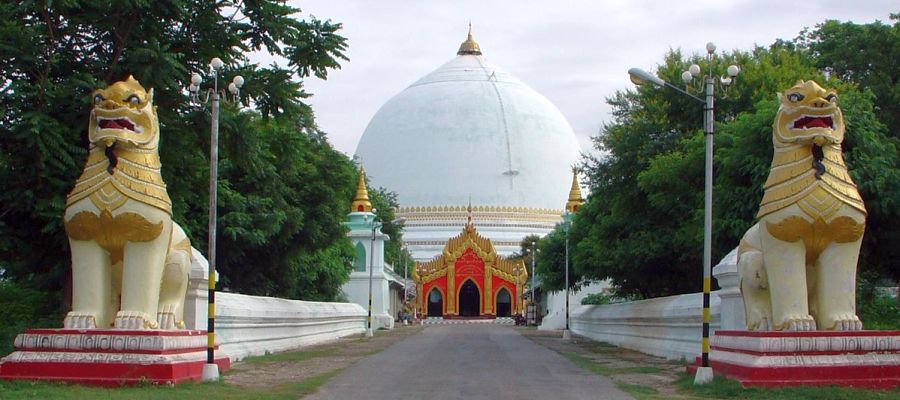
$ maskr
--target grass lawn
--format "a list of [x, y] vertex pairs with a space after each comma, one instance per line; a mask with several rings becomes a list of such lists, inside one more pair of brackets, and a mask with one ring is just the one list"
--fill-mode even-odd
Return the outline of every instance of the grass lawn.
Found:
[[743, 388], [738, 382], [717, 376], [712, 384], [698, 386], [693, 384], [694, 377], [685, 373], [676, 382], [681, 392], [699, 398], [726, 399], [804, 400], [889, 400], [900, 399], [900, 389], [888, 390], [870, 390], [828, 386], [830, 387], [801, 387], [772, 389], [764, 388]]
[[303, 395], [313, 393], [320, 386], [340, 372], [339, 369], [300, 381], [264, 388], [246, 388], [220, 383], [185, 383], [174, 386], [158, 385], [141, 385], [117, 388], [100, 388], [44, 382], [10, 381], [0, 381], [0, 400], [31, 399], [107, 399], [138, 400], [161, 399], [225, 399], [294, 400]]

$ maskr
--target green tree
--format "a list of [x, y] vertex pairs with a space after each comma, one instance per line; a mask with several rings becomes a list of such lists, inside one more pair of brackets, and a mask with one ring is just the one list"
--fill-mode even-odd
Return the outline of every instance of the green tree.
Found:
[[[684, 103], [683, 96], [665, 88], [643, 87], [636, 91], [620, 92], [610, 98], [615, 118], [594, 141], [608, 156], [586, 161], [593, 193], [579, 213], [579, 218], [590, 223], [574, 224], [571, 235], [577, 242], [574, 258], [576, 271], [590, 278], [611, 278], [620, 296], [656, 297], [701, 290], [703, 221], [704, 141], [698, 105]], [[723, 100], [717, 102], [713, 245], [713, 261], [718, 260], [736, 246], [746, 229], [754, 223], [772, 156], [771, 127], [778, 105], [774, 93], [790, 87], [799, 79], [813, 79], [838, 89], [847, 126], [844, 155], [870, 211], [860, 266], [863, 270], [892, 271], [893, 260], [883, 261], [898, 247], [894, 233], [884, 229], [885, 221], [896, 221], [896, 206], [898, 199], [898, 147], [874, 116], [872, 93], [836, 80], [825, 82], [809, 52], [790, 43], [780, 41], [769, 47], [719, 56], [716, 61], [719, 68], [734, 60], [743, 67], [740, 75]], [[686, 60], [673, 51], [659, 68], [660, 77], [675, 83], [689, 63], [704, 64], [703, 60]]]
[[[541, 277], [535, 276], [532, 267], [533, 250], [536, 249], [540, 253], [542, 246], [542, 240], [540, 236], [533, 234], [524, 237], [520, 242], [520, 250], [509, 257], [512, 260], [522, 260], [525, 265], [528, 272], [528, 282], [531, 282], [533, 276], [538, 281], [540, 281]], [[539, 258], [535, 258], [533, 261], [536, 269]]]
[[399, 206], [398, 197], [397, 193], [382, 187], [369, 191], [370, 200], [376, 211], [377, 220], [386, 222], [381, 229], [382, 232], [389, 235], [390, 239], [385, 244], [385, 249], [384, 260], [392, 265], [396, 273], [403, 277], [406, 267], [408, 277], [411, 276], [411, 269], [414, 268], [415, 262], [408, 251], [403, 248], [402, 230], [404, 226], [402, 222], [393, 224], [387, 223], [396, 219], [395, 211]]
[[870, 89], [875, 97], [874, 104], [878, 119], [887, 126], [892, 137], [900, 139], [900, 70], [900, 66], [897, 62], [900, 58], [900, 13], [889, 15], [893, 25], [886, 24], [879, 21], [867, 24], [830, 20], [818, 25], [815, 29], [802, 31], [797, 41], [799, 45], [809, 50], [816, 59], [816, 66], [822, 69], [830, 69], [840, 80], [858, 83], [861, 87]]
[[[566, 278], [565, 274], [566, 268], [566, 238], [568, 226], [564, 222], [556, 225], [552, 232], [540, 240], [539, 245], [540, 251], [537, 256], [536, 270], [543, 289], [550, 291], [560, 291], [566, 289]], [[576, 242], [569, 240], [569, 288], [578, 291], [584, 282], [581, 271], [574, 268], [571, 257]]]
[[[852, 150], [855, 143], [865, 148], [853, 151], [847, 159], [852, 168], [851, 173], [859, 186], [869, 212], [865, 239], [860, 264], [875, 273], [873, 279], [887, 277], [900, 282], [900, 232], [892, 228], [899, 223], [900, 201], [897, 191], [898, 158], [890, 158], [900, 146], [900, 67], [896, 60], [900, 59], [900, 13], [890, 14], [891, 26], [878, 21], [867, 24], [860, 24], [830, 20], [802, 33], [797, 41], [815, 57], [817, 67], [831, 70], [835, 76], [845, 81], [856, 83], [860, 88], [871, 92], [873, 109], [869, 111], [861, 110], [863, 117], [847, 120], [864, 132], [857, 142], [855, 137], [847, 138]], [[891, 139], [883, 138], [883, 126]], [[857, 105], [867, 108], [868, 101]], [[855, 106], [844, 99], [842, 103]]]
[[[184, 88], [190, 72], [205, 70], [210, 59], [216, 55], [226, 62], [223, 76], [244, 75], [247, 83], [241, 91], [249, 110], [224, 106], [221, 115], [219, 266], [225, 288], [250, 293], [321, 299], [331, 298], [347, 274], [346, 261], [352, 254], [341, 224], [353, 192], [353, 168], [349, 160], [331, 147], [315, 123], [311, 108], [302, 101], [306, 96], [301, 80], [313, 76], [323, 78], [345, 58], [346, 40], [336, 33], [342, 25], [312, 18], [304, 20], [293, 16], [299, 11], [282, 0], [263, 0], [232, 3], [212, 0], [186, 0], [118, 2], [95, 0], [48, 2], [25, 0], [0, 7], [0, 132], [0, 263], [9, 282], [59, 296], [68, 286], [69, 258], [62, 220], [65, 198], [83, 167], [87, 149], [86, 130], [91, 91], [130, 75], [155, 92], [161, 129], [161, 159], [176, 219], [184, 226], [196, 248], [206, 251], [209, 110], [189, 103]], [[258, 50], [285, 58], [286, 65], [256, 66], [249, 63], [245, 53]]]

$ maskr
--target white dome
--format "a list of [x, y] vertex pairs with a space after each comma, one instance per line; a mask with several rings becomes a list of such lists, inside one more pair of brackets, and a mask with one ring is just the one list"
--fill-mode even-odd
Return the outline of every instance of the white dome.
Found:
[[402, 207], [479, 205], [563, 210], [571, 182], [571, 167], [577, 163], [580, 151], [574, 132], [557, 108], [544, 97], [519, 80], [477, 55], [465, 54], [457, 57], [416, 82], [388, 101], [373, 117], [360, 140], [356, 153], [371, 180], [372, 187], [382, 186], [398, 193]]

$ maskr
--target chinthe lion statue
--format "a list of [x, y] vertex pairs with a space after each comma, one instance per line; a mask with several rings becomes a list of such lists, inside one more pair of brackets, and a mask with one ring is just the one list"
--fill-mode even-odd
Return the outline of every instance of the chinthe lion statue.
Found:
[[780, 107], [773, 125], [774, 155], [758, 215], [759, 222], [749, 229], [741, 241], [738, 250], [738, 270], [745, 307], [747, 327], [751, 330], [862, 330], [862, 324], [855, 312], [855, 285], [857, 262], [865, 226], [866, 210], [863, 202], [843, 160], [841, 144], [845, 134], [845, 125], [835, 91], [823, 89], [813, 81], [802, 81], [783, 93], [779, 93]]
[[190, 265], [191, 245], [183, 230], [172, 220], [171, 202], [160, 172], [161, 165], [158, 153], [159, 127], [152, 89], [148, 92], [132, 76], [109, 87], [94, 91], [88, 131], [90, 147], [85, 169], [67, 198], [64, 222], [71, 249], [73, 280], [72, 311], [65, 317], [64, 328], [170, 329], [183, 328], [183, 308]]

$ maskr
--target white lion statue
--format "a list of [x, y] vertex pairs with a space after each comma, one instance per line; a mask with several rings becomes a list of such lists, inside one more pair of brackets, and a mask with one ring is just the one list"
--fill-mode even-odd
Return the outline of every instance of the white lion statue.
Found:
[[148, 93], [132, 76], [109, 87], [94, 91], [89, 126], [90, 152], [84, 170], [67, 199], [64, 221], [71, 249], [73, 280], [72, 311], [65, 317], [64, 328], [172, 329], [183, 328], [183, 308], [190, 267], [191, 245], [183, 230], [172, 219], [171, 202], [160, 172], [161, 165], [158, 153], [159, 127], [151, 89]]
[[862, 324], [855, 311], [855, 290], [857, 262], [865, 226], [866, 209], [843, 161], [841, 144], [846, 129], [835, 91], [822, 89], [815, 81], [802, 81], [778, 96], [781, 104], [773, 125], [774, 155], [758, 215], [759, 222], [749, 229], [741, 241], [738, 250], [738, 270], [745, 307], [747, 326], [749, 330], [862, 330]]

